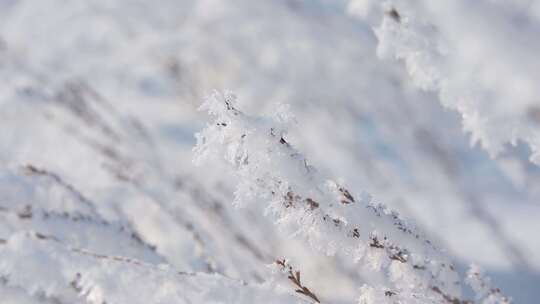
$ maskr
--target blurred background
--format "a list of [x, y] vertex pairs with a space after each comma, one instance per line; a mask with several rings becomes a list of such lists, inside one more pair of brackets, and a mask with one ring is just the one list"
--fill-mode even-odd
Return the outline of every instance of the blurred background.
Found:
[[[102, 217], [131, 225], [144, 241], [154, 246], [164, 261], [181, 270], [218, 272], [250, 282], [264, 282], [267, 272], [265, 265], [284, 255], [302, 270], [304, 280], [331, 303], [354, 303], [361, 284], [378, 278], [366, 275], [342, 258], [314, 253], [306, 244], [277, 229], [258, 207], [235, 209], [231, 204], [235, 184], [226, 167], [196, 167], [191, 163], [195, 132], [202, 129], [209, 117], [197, 110], [203, 98], [214, 90], [232, 89], [239, 98], [239, 109], [252, 114], [270, 113], [280, 103], [290, 104], [298, 122], [289, 139], [320, 171], [354, 188], [372, 193], [375, 201], [388, 205], [416, 223], [463, 268], [474, 262], [483, 267], [496, 285], [519, 303], [534, 303], [540, 280], [540, 201], [540, 168], [529, 162], [527, 145], [510, 146], [494, 160], [479, 147], [470, 145], [470, 136], [463, 131], [459, 113], [442, 108], [437, 96], [414, 88], [402, 64], [379, 60], [376, 54], [377, 40], [368, 23], [347, 13], [347, 1], [301, 0], [250, 1], [188, 0], [142, 1], [80, 0], [0, 0], [0, 164], [3, 171], [18, 172], [20, 166], [30, 164], [53, 172], [93, 201]], [[49, 184], [42, 208], [75, 208]], [[3, 235], [22, 229], [18, 223], [0, 223]], [[2, 202], [24, 206], [25, 201]]]

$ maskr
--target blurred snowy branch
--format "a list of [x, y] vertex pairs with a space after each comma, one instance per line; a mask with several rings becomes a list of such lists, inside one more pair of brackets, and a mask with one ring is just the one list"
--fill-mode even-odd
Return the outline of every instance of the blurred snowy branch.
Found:
[[531, 150], [530, 160], [540, 166], [540, 110], [539, 95], [540, 68], [537, 57], [540, 52], [540, 44], [537, 38], [540, 28], [540, 1], [524, 1], [510, 2], [491, 0], [473, 1], [451, 1], [351, 0], [349, 7], [350, 12], [361, 17], [371, 24], [378, 40], [377, 52], [380, 58], [402, 60], [412, 80], [419, 88], [437, 93], [442, 104], [461, 113], [464, 130], [471, 133], [471, 144], [479, 143], [493, 156], [500, 155], [508, 142], [515, 146], [520, 141], [527, 143]]

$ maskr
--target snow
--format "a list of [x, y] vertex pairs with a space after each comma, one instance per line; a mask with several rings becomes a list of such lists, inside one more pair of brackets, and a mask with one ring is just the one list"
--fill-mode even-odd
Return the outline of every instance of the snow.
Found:
[[[537, 56], [540, 50], [537, 39], [540, 28], [538, 16], [534, 8], [539, 6], [537, 2], [512, 4], [501, 1], [446, 1], [440, 2], [420, 1], [412, 5], [407, 1], [379, 1], [381, 5], [375, 5], [374, 1], [354, 0], [350, 7], [350, 11], [371, 20], [378, 39], [377, 53], [381, 57], [402, 60], [414, 84], [422, 89], [436, 92], [442, 104], [460, 113], [464, 130], [471, 133], [471, 144], [479, 143], [494, 156], [500, 154], [508, 142], [515, 146], [519, 140], [527, 143], [531, 150], [530, 161], [540, 165], [538, 122], [538, 82], [540, 78]], [[388, 12], [393, 10], [400, 19], [390, 17]]]
[[[357, 200], [344, 186], [320, 176], [308, 160], [287, 141], [287, 127], [293, 120], [291, 115], [278, 106], [277, 113], [270, 117], [256, 117], [248, 116], [237, 108], [236, 96], [230, 92], [222, 93], [216, 92], [200, 107], [216, 117], [201, 133], [196, 134], [197, 144], [194, 150], [196, 164], [221, 158], [234, 168], [238, 183], [235, 193], [235, 206], [264, 203], [260, 209], [274, 216], [277, 224], [289, 228], [292, 234], [304, 237], [313, 248], [331, 256], [341, 253], [351, 256], [352, 260], [360, 263], [358, 267], [386, 274], [383, 287], [376, 290], [383, 297], [371, 295], [374, 291], [368, 287], [361, 291], [360, 303], [380, 303], [384, 297], [384, 302], [429, 303], [446, 300], [462, 302], [461, 282], [453, 264], [441, 254], [439, 250], [415, 228], [399, 217], [398, 213], [388, 209], [383, 205], [371, 203], [370, 195], [363, 192]], [[481, 283], [472, 283], [480, 303], [508, 303], [508, 299], [490, 286], [486, 280]], [[473, 276], [478, 270], [472, 269]]]
[[3, 259], [0, 263], [0, 273], [5, 279], [4, 288], [24, 291], [28, 294], [50, 302], [85, 303], [245, 303], [256, 301], [268, 303], [302, 303], [302, 301], [283, 292], [275, 291], [275, 287], [269, 283], [261, 285], [251, 285], [216, 274], [192, 273], [179, 272], [164, 264], [152, 265], [133, 259], [99, 254], [89, 251], [66, 246], [53, 239], [29, 232], [13, 234], [0, 248]]
[[[456, 290], [442, 285], [439, 289], [477, 302], [492, 301], [479, 282], [488, 282], [517, 303], [536, 303], [540, 266], [539, 224], [540, 172], [538, 165], [538, 25], [540, 13], [539, 1], [375, 1], [281, 0], [273, 1], [165, 0], [158, 3], [139, 0], [112, 1], [0, 0], [0, 265], [0, 303], [82, 303], [105, 300], [109, 303], [245, 302], [310, 303], [287, 275], [267, 266], [284, 257], [301, 275], [301, 282], [324, 303], [383, 303], [387, 300], [439, 301], [441, 296], [420, 287], [416, 293], [409, 284], [426, 287], [430, 280], [365, 244], [387, 235], [391, 243], [408, 249], [408, 258], [431, 258], [435, 273], [443, 261], [452, 261], [461, 285]], [[214, 91], [234, 90], [239, 117], [224, 115], [226, 126], [207, 125], [212, 119], [198, 109], [207, 97], [211, 104]], [[321, 217], [307, 216], [301, 208], [292, 213], [282, 209], [282, 197], [293, 186], [298, 199], [340, 221], [341, 228], [325, 224]], [[434, 245], [427, 248], [393, 230], [393, 210], [397, 210], [401, 222]], [[342, 188], [346, 189], [358, 204], [344, 206]], [[256, 177], [282, 179], [282, 186], [259, 182]], [[358, 226], [361, 242], [351, 242], [353, 227]], [[194, 151], [198, 131], [207, 140]], [[471, 262], [483, 269], [466, 274]], [[219, 97], [213, 113], [224, 113]], [[69, 287], [80, 272], [80, 288]], [[274, 143], [283, 136], [290, 149]], [[437, 281], [447, 282], [450, 278], [437, 272]], [[401, 292], [389, 297], [385, 292], [400, 288]], [[199, 166], [192, 164], [193, 157], [201, 159]], [[244, 144], [236, 136], [246, 133]]]

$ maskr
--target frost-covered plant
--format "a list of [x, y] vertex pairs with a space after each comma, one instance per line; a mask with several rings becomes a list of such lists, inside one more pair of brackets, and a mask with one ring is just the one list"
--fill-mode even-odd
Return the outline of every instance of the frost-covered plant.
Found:
[[128, 221], [116, 221], [104, 218], [97, 210], [98, 204], [54, 172], [30, 164], [19, 170], [0, 170], [0, 303], [88, 303], [92, 304], [119, 303], [298, 303], [298, 298], [285, 291], [277, 291], [271, 281], [264, 284], [250, 284], [213, 271], [207, 273], [175, 268], [159, 253], [156, 247], [147, 243]]
[[540, 12], [540, 4], [536, 1], [525, 2], [485, 0], [476, 1], [458, 0], [445, 1], [367, 0], [351, 0], [349, 6], [350, 12], [368, 21], [378, 39], [377, 52], [380, 58], [402, 60], [413, 83], [421, 89], [436, 92], [443, 105], [461, 113], [464, 130], [471, 133], [471, 143], [479, 142], [493, 157], [502, 152], [508, 143], [515, 145], [520, 141], [527, 143], [531, 150], [531, 161], [540, 165], [540, 108], [538, 104], [540, 69], [537, 58], [540, 48], [537, 38]]
[[[239, 206], [264, 203], [265, 213], [273, 215], [280, 226], [293, 229], [295, 234], [304, 237], [312, 247], [329, 255], [340, 254], [360, 263], [359, 268], [367, 268], [384, 274], [384, 280], [377, 286], [362, 286], [359, 303], [474, 303], [463, 299], [462, 290], [462, 280], [451, 261], [431, 242], [411, 224], [400, 218], [398, 214], [382, 205], [372, 202], [370, 195], [361, 191], [351, 191], [345, 186], [328, 179], [318, 172], [298, 150], [287, 140], [287, 130], [295, 120], [283, 105], [270, 117], [256, 117], [247, 115], [237, 108], [235, 95], [231, 93], [223, 94], [216, 92], [203, 103], [201, 110], [207, 110], [216, 119], [198, 134], [194, 161], [199, 164], [207, 160], [224, 158], [234, 169], [238, 182], [235, 194], [235, 204]], [[498, 290], [484, 287], [477, 288], [479, 303], [506, 303], [510, 302]]]
[[13, 235], [7, 240], [0, 240], [0, 295], [11, 298], [7, 300], [19, 299], [16, 303], [89, 303], [93, 304], [114, 303], [266, 303], [298, 303], [297, 298], [282, 292], [274, 292], [272, 284], [250, 285], [218, 274], [196, 273], [178, 271], [166, 264], [156, 265], [143, 262], [135, 259], [98, 253], [78, 248], [71, 247], [52, 237], [32, 232], [20, 232]]

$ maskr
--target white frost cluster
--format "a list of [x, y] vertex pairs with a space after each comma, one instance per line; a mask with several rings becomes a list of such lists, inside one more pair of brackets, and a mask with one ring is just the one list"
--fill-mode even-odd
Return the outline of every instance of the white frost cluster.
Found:
[[530, 160], [540, 166], [540, 63], [538, 56], [540, 52], [539, 32], [540, 26], [540, 1], [507, 1], [485, 0], [476, 1], [458, 0], [442, 1], [352, 0], [349, 6], [350, 13], [360, 16], [371, 24], [378, 40], [377, 52], [381, 58], [402, 60], [413, 81], [419, 88], [437, 93], [442, 104], [461, 113], [464, 130], [471, 133], [471, 143], [479, 143], [493, 156], [500, 154], [507, 144], [517, 145], [520, 140], [527, 143], [531, 150]]
[[[216, 92], [207, 99], [201, 108], [216, 117], [197, 137], [195, 163], [200, 163], [208, 159], [224, 158], [235, 170], [238, 184], [235, 194], [236, 204], [241, 206], [264, 203], [261, 207], [265, 212], [273, 215], [280, 226], [288, 228], [308, 240], [312, 247], [329, 255], [345, 255], [360, 263], [359, 268], [371, 269], [384, 275], [381, 286], [375, 288], [366, 286], [361, 289], [360, 303], [392, 303], [462, 303], [461, 280], [452, 263], [428, 240], [413, 226], [400, 218], [398, 214], [379, 204], [372, 203], [369, 195], [364, 193], [358, 196], [344, 186], [327, 179], [308, 163], [307, 159], [288, 142], [287, 135], [287, 125], [291, 122], [290, 115], [283, 114], [266, 117], [255, 117], [247, 115], [237, 108], [235, 94]], [[499, 303], [507, 303], [507, 298], [501, 297]]]

